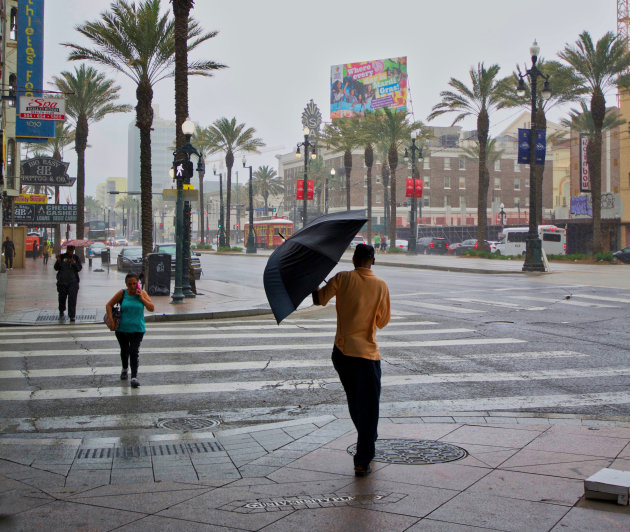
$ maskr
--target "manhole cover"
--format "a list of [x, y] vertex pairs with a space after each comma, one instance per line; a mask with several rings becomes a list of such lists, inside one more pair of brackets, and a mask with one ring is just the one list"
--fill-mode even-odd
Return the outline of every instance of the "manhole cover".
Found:
[[[430, 440], [385, 439], [376, 441], [376, 447], [374, 461], [388, 463], [398, 464], [417, 465], [443, 463], [454, 461], [464, 458], [468, 455], [467, 450], [451, 444]], [[356, 452], [356, 444], [347, 448], [347, 452], [353, 456]]]
[[191, 431], [219, 426], [220, 421], [208, 418], [188, 417], [183, 418], [179, 418], [159, 419], [156, 426], [160, 428], [165, 428], [173, 430]]
[[[59, 311], [50, 312], [52, 311], [42, 311], [38, 316], [35, 321], [38, 322], [59, 322]], [[74, 317], [78, 321], [86, 321], [90, 322], [97, 321], [97, 317], [96, 313], [85, 313], [81, 314], [79, 313]], [[66, 317], [64, 321], [69, 320], [66, 313]]]

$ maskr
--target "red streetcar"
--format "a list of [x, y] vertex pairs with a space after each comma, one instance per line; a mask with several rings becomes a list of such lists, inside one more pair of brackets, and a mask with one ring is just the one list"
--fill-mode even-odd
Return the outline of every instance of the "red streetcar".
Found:
[[[277, 247], [282, 244], [285, 238], [289, 238], [293, 233], [293, 223], [290, 219], [281, 217], [273, 217], [271, 218], [254, 220], [254, 229], [256, 248], [265, 248], [269, 249]], [[244, 225], [245, 245], [247, 245], [247, 241], [249, 234], [249, 222]]]

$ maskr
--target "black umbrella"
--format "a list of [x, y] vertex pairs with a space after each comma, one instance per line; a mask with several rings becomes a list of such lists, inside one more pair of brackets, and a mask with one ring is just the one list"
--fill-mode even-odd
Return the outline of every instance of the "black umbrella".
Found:
[[265, 291], [270, 305], [278, 324], [299, 306], [301, 302], [315, 290], [335, 266], [355, 235], [367, 221], [364, 209], [354, 211], [346, 211], [325, 215], [315, 219], [284, 242], [270, 257], [265, 269], [263, 278]]

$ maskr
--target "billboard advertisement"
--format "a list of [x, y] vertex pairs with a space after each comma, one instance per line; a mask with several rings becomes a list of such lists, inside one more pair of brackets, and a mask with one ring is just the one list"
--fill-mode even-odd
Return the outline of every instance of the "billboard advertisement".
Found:
[[[18, 2], [17, 39], [17, 96], [24, 96], [30, 98], [41, 96], [43, 85], [43, 60], [44, 0], [30, 0], [26, 2]], [[55, 122], [51, 120], [46, 120], [16, 117], [16, 141], [21, 142], [45, 142], [47, 138], [53, 138], [55, 134]]]
[[402, 57], [335, 65], [331, 67], [331, 119], [360, 116], [368, 112], [386, 108], [399, 111], [406, 111], [407, 88], [407, 57]]

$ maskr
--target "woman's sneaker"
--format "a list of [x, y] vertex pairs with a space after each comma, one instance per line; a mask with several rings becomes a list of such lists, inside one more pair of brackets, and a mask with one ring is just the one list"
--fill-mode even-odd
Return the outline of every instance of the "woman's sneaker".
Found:
[[120, 379], [123, 380], [127, 380], [128, 376], [128, 371], [125, 369], [123, 369], [120, 375]]
[[131, 386], [131, 387], [136, 388], [140, 386], [139, 380], [138, 379], [134, 377], [135, 378], [132, 378], [130, 382]]

